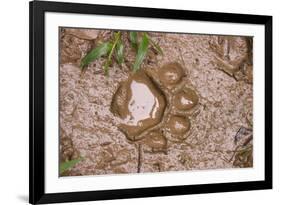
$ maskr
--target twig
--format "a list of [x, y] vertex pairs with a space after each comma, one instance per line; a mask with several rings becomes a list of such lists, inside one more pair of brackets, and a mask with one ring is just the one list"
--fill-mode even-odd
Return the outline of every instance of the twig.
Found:
[[253, 139], [253, 135], [251, 133], [248, 138], [247, 138], [243, 144], [243, 146], [245, 146]]
[[140, 173], [141, 169], [141, 165], [142, 153], [142, 146], [140, 143], [138, 146], [138, 160], [137, 173]]
[[237, 132], [234, 137], [234, 143], [237, 144], [237, 142], [241, 139], [241, 135], [243, 135], [247, 137], [250, 135], [252, 135], [252, 130], [243, 126], [241, 126]]

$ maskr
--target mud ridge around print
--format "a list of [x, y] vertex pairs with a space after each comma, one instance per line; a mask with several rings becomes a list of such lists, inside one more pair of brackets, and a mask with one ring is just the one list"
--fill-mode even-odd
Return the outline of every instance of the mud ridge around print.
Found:
[[128, 31], [121, 31], [121, 38], [124, 45], [124, 62], [120, 65], [113, 61], [109, 68], [108, 76], [104, 72], [104, 65], [107, 58], [102, 57], [90, 63], [83, 72], [80, 67], [81, 61], [89, 52], [102, 42], [112, 39], [113, 31], [105, 30], [66, 28], [61, 27], [59, 31], [60, 41], [59, 89], [60, 145], [59, 150], [60, 164], [65, 164], [77, 160], [75, 164], [59, 175], [62, 176], [73, 176], [157, 172], [240, 168], [253, 167], [253, 121], [252, 116], [253, 108], [253, 38], [249, 37], [188, 34], [178, 34], [154, 32], [147, 32], [150, 39], [157, 43], [163, 52], [162, 56], [151, 47], [148, 52], [138, 72], [132, 72], [132, 66], [135, 60], [137, 50], [132, 48]]

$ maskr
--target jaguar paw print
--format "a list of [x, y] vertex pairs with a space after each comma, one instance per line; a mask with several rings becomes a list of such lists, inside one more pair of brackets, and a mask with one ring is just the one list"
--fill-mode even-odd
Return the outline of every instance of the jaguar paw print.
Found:
[[111, 106], [112, 113], [120, 119], [119, 129], [124, 133], [128, 140], [133, 141], [140, 141], [150, 147], [153, 152], [166, 151], [168, 141], [181, 141], [187, 138], [192, 125], [191, 120], [191, 114], [198, 104], [200, 99], [199, 98], [196, 90], [190, 84], [182, 66], [178, 63], [175, 62], [166, 64], [161, 67], [152, 69], [144, 69], [132, 74], [124, 81], [120, 83], [112, 99]]

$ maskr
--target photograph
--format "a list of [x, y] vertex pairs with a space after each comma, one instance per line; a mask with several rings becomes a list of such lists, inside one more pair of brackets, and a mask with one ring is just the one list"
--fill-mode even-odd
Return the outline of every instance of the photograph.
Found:
[[278, 124], [281, 118], [281, 93], [277, 87], [281, 87], [281, 65], [280, 60], [281, 46], [281, 12], [277, 1], [236, 1], [207, 0], [185, 1], [79, 0], [18, 0], [2, 2], [1, 52], [3, 72], [1, 76], [1, 125], [2, 147], [1, 192], [0, 205], [41, 204], [90, 205], [141, 205], [145, 204], [176, 205], [196, 204], [201, 205], [275, 204], [280, 199], [281, 179], [277, 173], [281, 173], [280, 158], [281, 128]]
[[50, 203], [88, 201], [198, 194], [272, 189], [272, 16], [259, 14], [241, 13], [170, 9], [147, 7], [40, 1], [32, 1], [29, 5], [29, 89], [30, 93], [29, 116], [29, 203]]
[[59, 86], [59, 147], [57, 151], [59, 155], [59, 166], [58, 177], [101, 175], [131, 174], [165, 172], [185, 172], [216, 169], [239, 169], [252, 168], [255, 161], [253, 157], [253, 125], [253, 69], [253, 44], [255, 40], [253, 36], [228, 35], [201, 33], [178, 33], [153, 31], [119, 30], [60, 26], [58, 30], [59, 48]]

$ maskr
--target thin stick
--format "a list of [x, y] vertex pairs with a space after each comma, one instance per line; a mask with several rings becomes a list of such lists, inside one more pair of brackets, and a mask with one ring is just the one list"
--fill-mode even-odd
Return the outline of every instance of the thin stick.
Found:
[[140, 143], [138, 146], [138, 162], [137, 171], [139, 174], [141, 170], [141, 166], [142, 152], [142, 146]]

